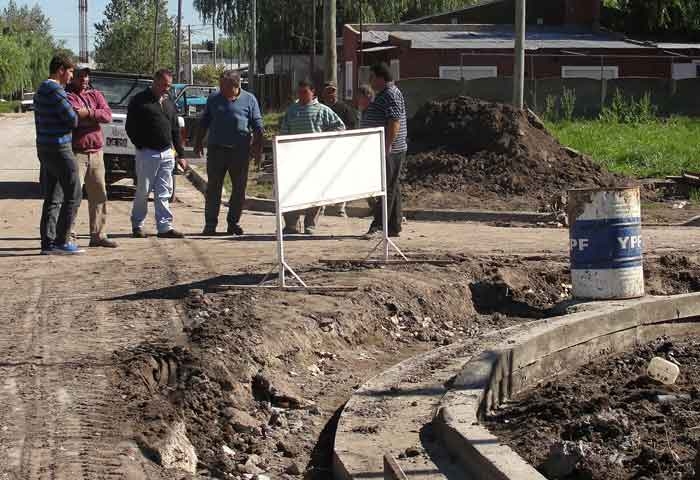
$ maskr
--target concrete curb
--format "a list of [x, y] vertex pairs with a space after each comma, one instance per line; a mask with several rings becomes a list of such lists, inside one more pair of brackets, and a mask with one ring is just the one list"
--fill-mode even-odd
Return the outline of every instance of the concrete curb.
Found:
[[540, 322], [527, 333], [515, 335], [492, 350], [485, 351], [466, 364], [443, 399], [433, 422], [437, 434], [450, 454], [458, 458], [465, 472], [477, 479], [518, 480], [546, 480], [541, 474], [478, 423], [487, 412], [497, 407], [512, 395], [570, 369], [575, 368], [603, 355], [625, 351], [637, 344], [643, 344], [661, 335], [678, 336], [700, 331], [700, 293], [668, 297], [651, 297], [628, 301], [607, 303], [602, 309], [577, 313], [560, 318]]
[[[404, 209], [404, 215], [407, 219], [417, 221], [454, 222], [482, 222], [487, 223], [502, 222], [506, 223], [511, 222], [534, 224], [556, 220], [554, 215], [549, 213], [501, 211], [430, 209]], [[275, 200], [252, 197], [247, 197], [244, 206], [246, 210], [258, 212], [275, 213]], [[185, 175], [197, 190], [204, 195], [207, 188], [207, 180], [194, 168], [189, 168]], [[348, 217], [357, 218], [366, 218], [372, 216], [372, 209], [365, 207], [347, 206], [346, 211]], [[326, 214], [330, 216], [337, 216], [339, 212], [338, 206], [326, 206]]]
[[[273, 200], [263, 199], [252, 197], [247, 197], [244, 205], [244, 209], [251, 211], [271, 213], [275, 213], [275, 203]], [[191, 166], [184, 175], [191, 183], [202, 195], [206, 195], [208, 184], [207, 180], [198, 170], [198, 168]]]
[[[516, 332], [526, 329], [531, 325], [516, 325], [505, 329], [491, 332], [478, 339], [465, 339], [447, 346], [428, 351], [405, 360], [369, 379], [356, 390], [343, 408], [336, 430], [333, 453], [333, 479], [338, 480], [349, 480], [355, 478], [384, 478], [384, 470], [382, 462], [382, 453], [400, 453], [408, 446], [415, 446], [420, 441], [416, 429], [429, 425], [447, 390], [444, 383], [459, 373], [472, 352], [477, 352], [487, 345], [496, 345]], [[366, 435], [356, 427], [381, 424], [381, 431], [373, 435]], [[409, 478], [416, 474], [411, 463], [403, 463]], [[384, 414], [377, 414], [377, 403], [387, 399], [392, 399], [381, 408]], [[430, 378], [423, 378], [424, 382], [416, 382], [426, 370], [431, 372]]]

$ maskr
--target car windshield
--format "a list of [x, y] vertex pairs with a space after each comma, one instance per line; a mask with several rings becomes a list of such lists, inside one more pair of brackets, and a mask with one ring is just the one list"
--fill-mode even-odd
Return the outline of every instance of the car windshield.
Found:
[[30, 92], [32, 93], [27, 93], [23, 94], [23, 100], [33, 100], [34, 94], [34, 92]]
[[118, 107], [127, 108], [132, 97], [152, 84], [152, 80], [148, 79], [122, 78], [116, 77], [94, 76], [89, 80], [93, 88], [101, 91], [112, 108]]

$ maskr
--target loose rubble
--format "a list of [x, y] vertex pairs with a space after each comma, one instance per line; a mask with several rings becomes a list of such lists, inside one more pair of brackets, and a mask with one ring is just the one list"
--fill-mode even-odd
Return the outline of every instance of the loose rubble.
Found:
[[[630, 353], [595, 362], [520, 395], [489, 419], [488, 426], [496, 435], [542, 472], [548, 479], [579, 480], [624, 480], [628, 479], [681, 480], [695, 480], [694, 465], [700, 440], [700, 337], [679, 341], [661, 338]], [[681, 364], [681, 374], [675, 385], [666, 385], [647, 376], [647, 365], [654, 356]]]

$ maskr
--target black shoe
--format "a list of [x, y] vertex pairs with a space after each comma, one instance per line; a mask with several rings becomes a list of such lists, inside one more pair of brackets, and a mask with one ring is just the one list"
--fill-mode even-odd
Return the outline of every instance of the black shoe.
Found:
[[229, 225], [227, 229], [227, 234], [230, 235], [242, 236], [244, 233], [243, 229], [239, 226], [241, 225]]
[[391, 238], [399, 238], [400, 236], [400, 232], [390, 232], [388, 236]]
[[135, 238], [146, 238], [149, 236], [140, 228], [134, 228], [132, 231], [132, 237]]
[[202, 233], [202, 236], [215, 236], [216, 234], [216, 227], [205, 227]]
[[363, 237], [363, 238], [367, 240], [371, 240], [378, 237], [382, 232], [382, 230], [381, 229], [374, 226], [371, 226], [368, 231]]
[[297, 229], [289, 228], [290, 227], [285, 227], [282, 233], [285, 235], [299, 235], [300, 233]]
[[181, 239], [185, 238], [185, 235], [177, 230], [172, 229], [168, 231], [163, 233], [158, 233], [158, 238], [175, 239]]

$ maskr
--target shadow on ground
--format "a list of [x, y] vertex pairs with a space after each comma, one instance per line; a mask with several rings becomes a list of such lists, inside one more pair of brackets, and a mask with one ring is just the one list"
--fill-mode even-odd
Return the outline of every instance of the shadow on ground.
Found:
[[164, 299], [168, 300], [181, 299], [185, 297], [191, 289], [212, 290], [223, 285], [233, 285], [246, 287], [258, 285], [265, 278], [265, 274], [254, 274], [222, 275], [196, 282], [186, 283], [158, 289], [148, 290], [121, 296], [101, 299], [103, 301], [126, 300], [133, 301], [151, 299]]
[[39, 182], [17, 181], [18, 182], [4, 181], [0, 183], [0, 199], [40, 199], [42, 198], [40, 186]]

